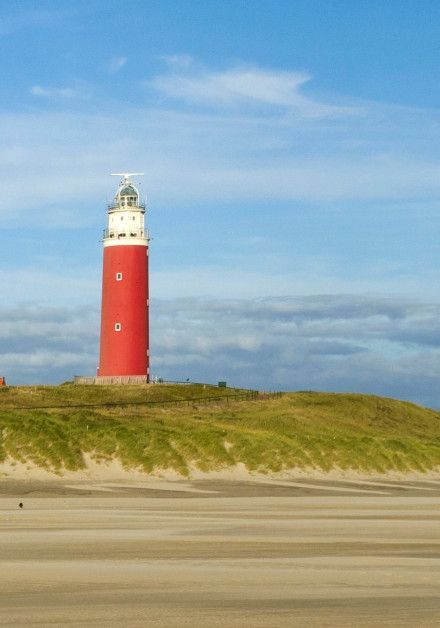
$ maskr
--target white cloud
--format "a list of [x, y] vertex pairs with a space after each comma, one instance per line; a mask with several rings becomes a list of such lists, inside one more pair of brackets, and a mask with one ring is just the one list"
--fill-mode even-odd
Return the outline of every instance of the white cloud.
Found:
[[[296, 120], [267, 117], [255, 118], [140, 110], [121, 115], [123, 108], [113, 114], [55, 113], [1, 114], [0, 185], [14, 185], [14, 217], [6, 197], [0, 197], [0, 219], [14, 221], [19, 213], [37, 207], [42, 209], [29, 217], [43, 226], [66, 223], [81, 225], [95, 217], [87, 207], [101, 205], [111, 187], [107, 174], [116, 168], [115, 155], [130, 155], [130, 162], [146, 172], [144, 185], [155, 205], [181, 205], [196, 202], [211, 204], [247, 201], [318, 201], [324, 203], [354, 199], [356, 206], [367, 200], [388, 199], [429, 199], [433, 202], [440, 201], [440, 157], [437, 152], [439, 127], [434, 126], [436, 113], [388, 111], [382, 123], [377, 121], [377, 113], [357, 123], [336, 124], [334, 120]], [[405, 146], [407, 134], [415, 124], [418, 129], [418, 144], [410, 153]]]
[[312, 79], [306, 72], [291, 72], [240, 66], [223, 71], [196, 71], [195, 73], [184, 71], [193, 68], [189, 60], [183, 65], [172, 63], [174, 73], [157, 76], [145, 83], [165, 96], [186, 101], [193, 104], [205, 104], [217, 106], [235, 106], [250, 107], [254, 105], [276, 107], [292, 110], [305, 117], [325, 117], [353, 113], [355, 109], [347, 106], [326, 104], [305, 96], [301, 90], [302, 86]]
[[126, 64], [127, 62], [127, 57], [121, 56], [120, 56], [112, 58], [109, 62], [108, 61], [107, 68], [110, 73], [115, 73], [122, 69]]
[[51, 370], [77, 366], [79, 362], [79, 358], [78, 354], [66, 352], [41, 350], [37, 350], [25, 354], [7, 353], [1, 355], [1, 362], [4, 369], [22, 369], [23, 373], [30, 372], [34, 373], [38, 369], [45, 369], [49, 367]]
[[69, 87], [54, 88], [50, 87], [44, 87], [37, 85], [30, 87], [30, 93], [35, 96], [46, 98], [58, 98], [69, 99], [78, 97], [81, 93], [76, 89]]
[[[145, 186], [155, 203], [186, 205], [193, 202], [212, 204], [235, 201], [307, 201], [327, 203], [352, 199], [358, 203], [380, 199], [429, 199], [437, 203], [440, 199], [439, 113], [434, 110], [422, 111], [364, 102], [357, 110], [363, 115], [339, 116], [348, 110], [343, 101], [330, 104], [305, 96], [304, 89], [309, 78], [307, 74], [240, 66], [222, 72], [200, 68], [186, 55], [171, 55], [167, 62], [174, 70], [154, 78], [149, 83], [162, 93], [194, 103], [207, 102], [209, 109], [192, 108], [183, 112], [175, 101], [172, 109], [149, 105], [136, 109], [121, 102], [106, 114], [77, 112], [55, 113], [45, 111], [47, 100], [56, 99], [58, 106], [88, 103], [88, 86], [80, 83], [59, 87], [35, 85], [30, 90], [40, 104], [41, 112], [0, 114], [0, 185], [13, 185], [16, 192], [13, 218], [8, 200], [0, 197], [0, 219], [14, 220], [19, 212], [38, 206], [42, 212], [33, 213], [31, 219], [44, 225], [83, 224], [91, 218], [91, 212], [78, 206], [78, 202], [100, 204], [110, 186], [105, 175], [116, 168], [115, 155], [130, 155], [130, 162], [146, 172]], [[122, 63], [125, 57], [115, 57], [115, 68]], [[210, 107], [216, 103], [224, 103], [222, 108]]]
[[186, 70], [192, 66], [194, 66], [194, 61], [193, 57], [187, 54], [175, 54], [171, 55], [159, 55], [157, 58], [162, 61], [170, 68], [174, 70]]

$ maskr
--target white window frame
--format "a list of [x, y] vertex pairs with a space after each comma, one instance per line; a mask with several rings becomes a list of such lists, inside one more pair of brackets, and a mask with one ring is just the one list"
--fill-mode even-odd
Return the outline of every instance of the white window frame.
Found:
[[117, 272], [116, 275], [116, 281], [122, 281], [123, 277], [123, 276], [122, 272]]
[[116, 332], [120, 332], [122, 329], [122, 324], [120, 322], [116, 322], [114, 326], [114, 328]]

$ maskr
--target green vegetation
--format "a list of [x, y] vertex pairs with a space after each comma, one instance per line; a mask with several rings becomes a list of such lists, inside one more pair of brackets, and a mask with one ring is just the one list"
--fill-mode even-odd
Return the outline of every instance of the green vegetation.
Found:
[[[196, 385], [104, 386], [76, 386], [67, 384], [56, 387], [11, 387], [0, 390], [0, 461], [10, 458], [23, 462], [31, 462], [57, 473], [85, 468], [84, 453], [99, 461], [118, 458], [125, 468], [139, 468], [150, 474], [171, 468], [187, 476], [192, 466], [209, 472], [242, 462], [250, 471], [276, 472], [295, 467], [328, 470], [332, 468], [353, 469], [366, 472], [409, 471], [427, 471], [440, 466], [440, 413], [406, 402], [365, 395], [304, 392], [288, 393], [272, 398], [263, 397], [252, 400], [226, 399], [231, 395], [244, 393], [239, 390]], [[157, 405], [146, 405], [147, 401], [156, 401]], [[210, 397], [223, 398], [209, 401]]]

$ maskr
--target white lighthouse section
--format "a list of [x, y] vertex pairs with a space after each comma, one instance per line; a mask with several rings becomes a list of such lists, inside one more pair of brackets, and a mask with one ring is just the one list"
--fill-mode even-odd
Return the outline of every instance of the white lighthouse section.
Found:
[[149, 236], [144, 224], [145, 210], [145, 204], [141, 202], [139, 192], [130, 179], [131, 176], [142, 174], [140, 173], [122, 173], [122, 178], [113, 202], [108, 207], [108, 222], [107, 227], [104, 231], [103, 243], [104, 247], [126, 245], [139, 245], [148, 246]]

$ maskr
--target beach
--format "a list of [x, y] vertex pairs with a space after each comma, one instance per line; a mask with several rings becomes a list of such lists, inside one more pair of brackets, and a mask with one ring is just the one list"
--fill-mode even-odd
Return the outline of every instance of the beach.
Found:
[[238, 482], [217, 480], [175, 481], [164, 480], [91, 482], [2, 480], [0, 502], [0, 625], [7, 626], [221, 626], [432, 626], [440, 623], [440, 482], [375, 480], [335, 481], [300, 479], [296, 481]]

